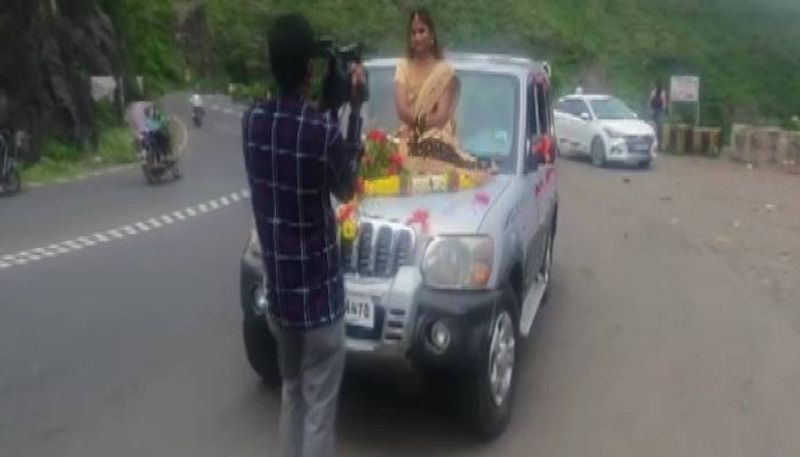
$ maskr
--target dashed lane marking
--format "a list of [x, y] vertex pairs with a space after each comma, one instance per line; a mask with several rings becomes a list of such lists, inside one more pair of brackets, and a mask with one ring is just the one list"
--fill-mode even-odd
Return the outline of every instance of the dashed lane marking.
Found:
[[88, 248], [105, 245], [123, 239], [169, 226], [229, 206], [233, 203], [249, 199], [250, 195], [249, 189], [242, 189], [219, 198], [210, 200], [202, 203], [141, 221], [134, 222], [115, 228], [94, 232], [90, 235], [81, 236], [68, 240], [9, 254], [0, 254], [0, 271], [36, 262]]

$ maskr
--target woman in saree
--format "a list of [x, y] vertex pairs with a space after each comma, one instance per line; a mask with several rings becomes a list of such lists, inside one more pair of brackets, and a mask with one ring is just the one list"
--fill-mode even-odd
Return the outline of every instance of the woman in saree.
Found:
[[459, 83], [453, 68], [444, 59], [433, 20], [427, 10], [419, 9], [412, 12], [409, 20], [407, 56], [397, 64], [394, 81], [395, 103], [399, 118], [403, 124], [400, 130], [401, 136], [408, 145], [408, 155], [429, 157], [460, 165], [470, 165], [476, 160], [459, 150], [455, 129], [454, 116], [459, 94]]

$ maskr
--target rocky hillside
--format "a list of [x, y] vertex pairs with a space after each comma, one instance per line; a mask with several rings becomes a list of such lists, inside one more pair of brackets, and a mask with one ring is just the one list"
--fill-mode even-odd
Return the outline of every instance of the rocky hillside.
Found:
[[113, 24], [92, 0], [53, 1], [49, 0], [4, 0], [0, 6], [0, 108], [0, 125], [7, 125], [30, 133], [33, 140], [31, 159], [35, 159], [43, 140], [51, 135], [78, 145], [91, 145], [96, 141], [97, 133], [95, 126], [89, 79], [91, 75], [121, 75], [122, 69], [117, 37]]

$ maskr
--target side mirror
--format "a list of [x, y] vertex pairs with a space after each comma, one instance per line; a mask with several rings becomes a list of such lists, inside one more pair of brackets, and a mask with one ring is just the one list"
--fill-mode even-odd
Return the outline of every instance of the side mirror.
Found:
[[537, 170], [540, 165], [551, 164], [555, 161], [556, 145], [554, 138], [550, 135], [545, 134], [539, 137], [533, 142], [529, 141], [529, 147], [528, 154], [526, 154], [526, 172], [532, 172]]
[[591, 120], [591, 117], [589, 113], [587, 112], [582, 112], [579, 117], [583, 120], [588, 122], [589, 121]]

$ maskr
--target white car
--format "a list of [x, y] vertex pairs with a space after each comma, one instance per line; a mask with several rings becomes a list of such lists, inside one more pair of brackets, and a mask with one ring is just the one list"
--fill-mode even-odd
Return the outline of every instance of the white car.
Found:
[[610, 162], [638, 165], [643, 168], [649, 167], [656, 156], [657, 144], [655, 132], [652, 126], [639, 119], [638, 115], [618, 99], [607, 95], [595, 95], [575, 94], [561, 98], [555, 108], [555, 126], [560, 152], [565, 155], [585, 155], [591, 158], [593, 164], [600, 167]]

